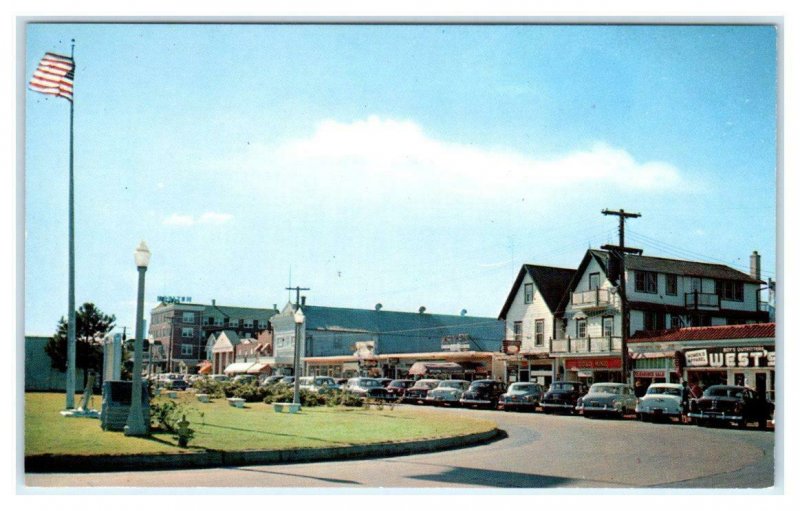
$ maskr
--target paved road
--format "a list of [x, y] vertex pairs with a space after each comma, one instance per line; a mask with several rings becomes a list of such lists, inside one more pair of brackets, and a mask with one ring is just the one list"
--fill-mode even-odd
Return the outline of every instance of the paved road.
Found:
[[484, 445], [436, 453], [371, 460], [305, 464], [256, 466], [195, 470], [78, 474], [32, 474], [26, 476], [26, 485], [48, 487], [146, 487], [365, 488], [626, 488], [659, 487], [682, 488], [766, 488], [773, 485], [774, 432], [766, 431], [643, 423], [632, 420], [585, 419], [581, 417], [489, 411], [442, 409], [441, 413], [451, 414], [456, 421], [460, 413], [492, 418], [508, 435], [504, 438]]

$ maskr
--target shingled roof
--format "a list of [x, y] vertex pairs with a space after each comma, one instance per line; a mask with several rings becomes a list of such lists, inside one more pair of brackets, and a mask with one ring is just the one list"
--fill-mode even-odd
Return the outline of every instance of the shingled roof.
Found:
[[629, 255], [625, 257], [626, 270], [642, 270], [681, 275], [740, 281], [752, 283], [762, 282], [747, 274], [724, 265], [709, 263], [647, 256]]
[[553, 312], [555, 312], [561, 300], [568, 291], [569, 285], [576, 271], [577, 270], [529, 264], [524, 264], [521, 268], [504, 305], [499, 315], [499, 319], [505, 319], [511, 305], [526, 274], [531, 276], [538, 289], [549, 309]]
[[775, 323], [757, 323], [755, 324], [731, 325], [700, 327], [689, 327], [670, 330], [643, 332], [638, 332], [630, 338], [628, 342], [655, 342], [688, 341], [723, 340], [736, 339], [775, 338]]

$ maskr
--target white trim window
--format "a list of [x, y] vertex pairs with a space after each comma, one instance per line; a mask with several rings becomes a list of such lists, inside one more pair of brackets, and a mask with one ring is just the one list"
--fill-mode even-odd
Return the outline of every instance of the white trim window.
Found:
[[513, 325], [514, 340], [517, 341], [522, 341], [523, 332], [522, 321], [515, 321]]
[[194, 312], [183, 312], [182, 317], [182, 321], [185, 323], [194, 323], [195, 319], [195, 315]]
[[181, 347], [181, 356], [186, 357], [191, 357], [193, 354], [193, 346], [190, 344], [182, 344]]
[[237, 319], [229, 318], [228, 325], [231, 327], [237, 327], [238, 329], [239, 323], [239, 319]]
[[535, 346], [544, 346], [544, 319], [535, 319]]
[[533, 283], [525, 283], [524, 286], [524, 302], [525, 304], [529, 304], [533, 302], [534, 291], [533, 290]]
[[586, 336], [587, 322], [585, 318], [575, 319], [576, 331], [576, 338], [585, 338]]
[[602, 319], [603, 336], [607, 338], [613, 336], [614, 330], [614, 316], [604, 316]]
[[192, 328], [182, 328], [181, 331], [181, 337], [186, 338], [193, 338], [194, 336], [194, 329]]
[[243, 328], [253, 328], [254, 325], [253, 320], [251, 320], [245, 319], [243, 322]]

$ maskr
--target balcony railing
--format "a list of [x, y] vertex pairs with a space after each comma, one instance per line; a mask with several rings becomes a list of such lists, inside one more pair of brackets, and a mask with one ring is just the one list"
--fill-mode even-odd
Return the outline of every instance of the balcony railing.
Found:
[[612, 304], [612, 296], [608, 289], [595, 289], [591, 290], [572, 293], [571, 302], [573, 307], [580, 308], [606, 307]]
[[720, 309], [719, 297], [717, 294], [707, 293], [702, 293], [694, 290], [693, 292], [685, 293], [685, 303], [687, 308], [698, 309]]
[[621, 337], [615, 336], [610, 337], [584, 338], [551, 339], [550, 344], [550, 349], [551, 353], [606, 353], [621, 352]]

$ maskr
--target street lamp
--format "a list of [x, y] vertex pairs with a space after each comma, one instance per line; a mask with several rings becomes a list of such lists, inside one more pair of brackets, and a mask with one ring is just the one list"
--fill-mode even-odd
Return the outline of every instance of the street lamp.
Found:
[[300, 402], [299, 392], [300, 366], [300, 339], [301, 329], [305, 319], [302, 309], [298, 307], [298, 308], [294, 315], [295, 327], [294, 358], [294, 386], [293, 403], [299, 406]]
[[143, 436], [147, 434], [149, 429], [143, 418], [143, 412], [141, 404], [142, 398], [142, 384], [141, 375], [142, 371], [143, 309], [145, 275], [149, 262], [151, 254], [143, 240], [134, 253], [135, 261], [138, 271], [138, 289], [135, 334], [134, 357], [130, 411], [124, 431], [125, 436]]

